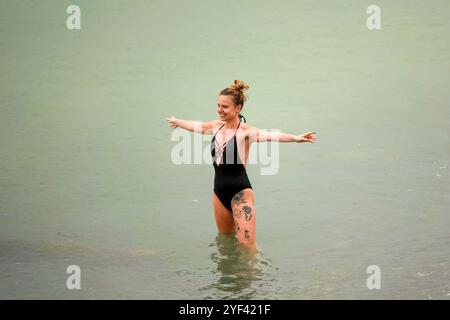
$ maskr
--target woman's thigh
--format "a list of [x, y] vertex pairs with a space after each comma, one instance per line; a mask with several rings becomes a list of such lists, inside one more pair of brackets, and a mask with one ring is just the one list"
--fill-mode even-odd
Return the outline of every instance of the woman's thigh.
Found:
[[230, 234], [235, 232], [235, 225], [233, 217], [232, 212], [225, 207], [215, 193], [213, 191], [213, 204], [214, 210], [215, 220], [219, 233]]
[[256, 241], [255, 234], [255, 227], [256, 221], [254, 204], [253, 189], [244, 189], [235, 195], [232, 200], [233, 219], [236, 226], [236, 236], [240, 243], [254, 245]]

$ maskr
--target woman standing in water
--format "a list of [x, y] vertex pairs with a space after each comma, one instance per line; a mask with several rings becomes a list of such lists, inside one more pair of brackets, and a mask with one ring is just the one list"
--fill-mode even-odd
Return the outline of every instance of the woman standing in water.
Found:
[[211, 151], [215, 172], [213, 202], [216, 225], [220, 233], [229, 234], [235, 233], [239, 242], [252, 248], [256, 249], [255, 226], [255, 213], [253, 191], [245, 169], [248, 162], [248, 156], [251, 143], [272, 141], [301, 143], [306, 142], [314, 143], [316, 139], [314, 131], [299, 135], [294, 135], [278, 132], [270, 132], [256, 128], [241, 122], [242, 118], [246, 122], [244, 117], [240, 114], [247, 98], [243, 91], [250, 87], [242, 81], [236, 79], [233, 84], [220, 92], [217, 104], [217, 111], [220, 119], [207, 122], [186, 121], [172, 117], [166, 119], [172, 128], [179, 127], [194, 132], [205, 134], [212, 134]]

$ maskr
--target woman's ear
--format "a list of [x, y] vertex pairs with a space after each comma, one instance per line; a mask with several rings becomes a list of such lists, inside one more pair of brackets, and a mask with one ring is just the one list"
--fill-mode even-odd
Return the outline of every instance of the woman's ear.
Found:
[[242, 104], [240, 104], [236, 106], [237, 111], [238, 113], [242, 111]]

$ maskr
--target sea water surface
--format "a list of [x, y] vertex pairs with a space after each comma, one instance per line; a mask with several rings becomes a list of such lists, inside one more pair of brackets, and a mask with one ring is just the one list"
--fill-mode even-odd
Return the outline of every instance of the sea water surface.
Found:
[[[193, 1], [77, 1], [81, 14], [81, 30], [69, 30], [66, 25], [68, 1], [1, 1], [0, 7], [0, 299], [450, 299], [450, 139], [450, 4], [447, 0], [417, 1], [376, 1], [381, 10], [381, 30], [369, 30], [366, 25], [368, 1]], [[316, 130], [318, 141], [314, 144], [280, 144], [277, 174], [261, 175], [262, 163], [249, 165], [248, 173], [254, 189], [259, 253], [249, 256], [231, 236], [217, 235], [212, 208], [213, 167], [210, 163], [176, 165], [170, 155], [176, 143], [164, 118], [172, 115], [185, 120], [216, 120], [217, 93], [236, 79], [240, 79], [251, 85], [243, 112], [251, 126], [298, 134]], [[67, 268], [73, 264], [81, 269], [81, 290], [67, 290]], [[367, 289], [367, 267], [376, 265], [380, 269], [381, 289]]]

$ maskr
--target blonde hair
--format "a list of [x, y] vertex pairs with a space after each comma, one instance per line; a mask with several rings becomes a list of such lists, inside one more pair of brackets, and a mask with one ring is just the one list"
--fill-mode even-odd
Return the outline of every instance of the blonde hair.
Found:
[[[248, 98], [244, 91], [249, 89], [249, 85], [248, 85], [244, 82], [240, 80], [234, 80], [234, 83], [221, 91], [219, 95], [223, 95], [232, 96], [234, 104], [237, 105], [241, 104], [243, 108], [245, 102]], [[244, 118], [244, 122], [246, 118], [239, 114], [239, 119]]]
[[240, 105], [238, 104], [244, 105], [244, 103], [247, 99], [248, 97], [244, 94], [244, 90], [248, 90], [249, 86], [244, 82], [240, 80], [234, 80], [234, 84], [231, 85], [224, 89], [220, 92], [220, 95], [228, 95], [233, 97], [233, 101], [236, 105]]

